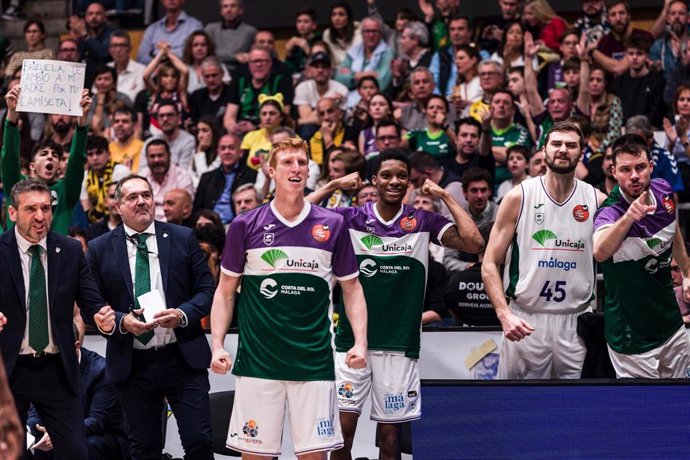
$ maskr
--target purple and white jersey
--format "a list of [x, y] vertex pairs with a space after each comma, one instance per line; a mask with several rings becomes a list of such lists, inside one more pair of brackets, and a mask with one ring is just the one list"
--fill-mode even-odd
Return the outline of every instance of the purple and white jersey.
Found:
[[[360, 282], [363, 287], [367, 303], [368, 319], [368, 344], [370, 350], [404, 351], [409, 357], [417, 358], [419, 353], [421, 316], [423, 308], [428, 267], [429, 242], [439, 244], [445, 231], [454, 224], [441, 215], [403, 205], [398, 213], [389, 221], [384, 221], [377, 211], [374, 203], [366, 203], [363, 207], [337, 208], [336, 212], [345, 216], [350, 230], [350, 235], [360, 268]], [[341, 318], [335, 340], [338, 351], [345, 351], [355, 342], [347, 318]]]
[[288, 221], [276, 211], [274, 201], [235, 218], [229, 228], [221, 265], [222, 272], [230, 276], [243, 276], [238, 313], [239, 341], [233, 374], [280, 380], [334, 380], [330, 325], [328, 311], [330, 304], [330, 288], [332, 276], [344, 281], [358, 276], [357, 263], [342, 216], [305, 202], [303, 210], [293, 222]]

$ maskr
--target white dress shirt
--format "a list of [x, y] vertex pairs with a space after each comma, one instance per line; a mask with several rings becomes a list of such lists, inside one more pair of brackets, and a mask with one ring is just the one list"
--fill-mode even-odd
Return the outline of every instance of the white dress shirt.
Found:
[[[51, 314], [48, 291], [49, 287], [48, 281], [47, 258], [47, 241], [46, 237], [37, 243], [31, 243], [20, 235], [16, 226], [14, 229], [16, 237], [22, 269], [22, 274], [24, 282], [25, 294], [26, 316], [26, 322], [24, 334], [20, 348], [20, 354], [34, 354], [44, 352], [54, 354], [59, 352], [53, 338], [52, 327], [50, 320]], [[46, 292], [46, 306], [47, 304], [49, 342], [45, 350], [34, 350], [29, 344], [29, 333], [30, 315], [29, 302], [30, 282], [31, 254], [27, 251], [35, 244], [41, 245], [42, 250], [40, 259], [44, 269]], [[59, 250], [59, 248], [54, 248], [54, 250]]]
[[[165, 301], [165, 293], [162, 280], [155, 227], [155, 223], [153, 221], [150, 226], [142, 232], [150, 235], [146, 241], [148, 251], [150, 282], [151, 289], [158, 289]], [[134, 349], [148, 349], [163, 346], [177, 341], [173, 329], [169, 328], [158, 327], [153, 330], [155, 336], [145, 345], [137, 340], [133, 340]], [[133, 288], [135, 284], [137, 247], [135, 234], [140, 233], [123, 224], [126, 237], [127, 253]], [[165, 233], [163, 237], [168, 237]]]

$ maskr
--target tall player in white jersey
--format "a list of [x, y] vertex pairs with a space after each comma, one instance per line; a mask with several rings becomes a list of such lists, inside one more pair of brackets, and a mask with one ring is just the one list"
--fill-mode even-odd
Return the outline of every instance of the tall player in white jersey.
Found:
[[[594, 293], [595, 281], [592, 249], [593, 217], [596, 210], [606, 197], [592, 186], [574, 178], [574, 172], [583, 152], [584, 141], [580, 130], [570, 122], [558, 122], [549, 130], [544, 147], [547, 169], [545, 176], [529, 179], [510, 191], [503, 199], [488, 243], [482, 267], [484, 285], [501, 323], [504, 335], [500, 350], [499, 378], [520, 379], [579, 378], [586, 352], [583, 342], [577, 334], [577, 317], [588, 309]], [[499, 267], [505, 262], [505, 275], [503, 280]]]

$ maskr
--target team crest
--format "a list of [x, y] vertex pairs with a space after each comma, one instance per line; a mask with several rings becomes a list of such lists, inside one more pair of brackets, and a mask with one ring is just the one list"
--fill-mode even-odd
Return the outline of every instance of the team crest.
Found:
[[406, 217], [401, 219], [400, 222], [400, 227], [405, 231], [410, 232], [414, 230], [417, 226], [417, 221], [413, 214], [411, 214]]
[[330, 237], [330, 226], [323, 224], [318, 224], [312, 227], [311, 234], [314, 239], [319, 242], [327, 242]]
[[539, 225], [541, 225], [544, 221], [544, 213], [538, 212], [540, 213], [535, 213], [535, 223]]
[[273, 244], [274, 240], [274, 233], [264, 233], [263, 240], [263, 241], [265, 245], [269, 245]]
[[673, 214], [675, 210], [675, 205], [673, 201], [669, 195], [664, 195], [662, 202], [663, 207], [664, 207], [668, 214]]
[[588, 220], [589, 216], [589, 209], [587, 205], [578, 205], [573, 208], [573, 218], [578, 222], [584, 222]]

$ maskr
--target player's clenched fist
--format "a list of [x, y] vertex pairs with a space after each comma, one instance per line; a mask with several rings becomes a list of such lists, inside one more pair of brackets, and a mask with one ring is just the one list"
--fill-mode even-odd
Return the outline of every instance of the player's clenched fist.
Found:
[[226, 374], [230, 369], [232, 365], [232, 361], [231, 357], [229, 353], [223, 349], [214, 349], [212, 354], [211, 369], [214, 373], [221, 374]]

